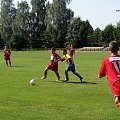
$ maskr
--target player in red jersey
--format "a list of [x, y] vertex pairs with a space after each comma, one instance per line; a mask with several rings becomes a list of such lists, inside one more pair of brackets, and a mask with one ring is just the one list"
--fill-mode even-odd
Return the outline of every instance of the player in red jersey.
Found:
[[112, 91], [113, 95], [115, 98], [115, 102], [119, 109], [120, 107], [120, 55], [118, 55], [119, 46], [117, 42], [116, 41], [112, 41], [112, 43], [111, 41], [109, 45], [109, 49], [111, 52], [111, 56], [104, 58], [102, 62], [102, 65], [99, 71], [98, 76], [100, 78], [105, 76], [106, 75], [108, 79], [109, 84]]
[[58, 61], [62, 59], [61, 58], [56, 52], [55, 54], [56, 49], [54, 48], [52, 48], [51, 51], [52, 55], [51, 53], [51, 58], [50, 62], [46, 68], [45, 68], [44, 72], [44, 76], [40, 78], [42, 79], [42, 80], [46, 78], [47, 77], [47, 73], [49, 69], [50, 70], [54, 71], [58, 79], [59, 80], [60, 80], [60, 76], [58, 70]]
[[11, 66], [11, 59], [10, 61], [11, 50], [6, 46], [5, 45], [4, 52], [4, 58], [6, 65], [7, 68], [8, 66], [8, 61], [10, 66]]
[[74, 54], [75, 56], [75, 51], [74, 44], [70, 44], [70, 46], [68, 50], [69, 50], [69, 54], [72, 58]]

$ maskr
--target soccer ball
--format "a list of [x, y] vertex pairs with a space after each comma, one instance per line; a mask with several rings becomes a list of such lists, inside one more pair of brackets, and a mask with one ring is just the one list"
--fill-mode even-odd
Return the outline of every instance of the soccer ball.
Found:
[[33, 79], [31, 81], [30, 79], [30, 84], [33, 85], [35, 85], [36, 81], [37, 80]]

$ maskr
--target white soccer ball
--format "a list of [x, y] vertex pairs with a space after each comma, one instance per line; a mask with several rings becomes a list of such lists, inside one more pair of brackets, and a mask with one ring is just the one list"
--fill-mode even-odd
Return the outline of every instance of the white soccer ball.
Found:
[[37, 80], [33, 79], [31, 81], [30, 79], [30, 84], [33, 85], [35, 85], [36, 81]]

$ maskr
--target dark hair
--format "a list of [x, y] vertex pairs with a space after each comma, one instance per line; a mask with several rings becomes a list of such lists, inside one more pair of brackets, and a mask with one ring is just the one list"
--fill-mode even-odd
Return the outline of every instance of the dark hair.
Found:
[[56, 49], [57, 48], [53, 47], [50, 49], [56, 51]]
[[117, 41], [111, 41], [109, 45], [109, 50], [112, 52], [117, 52], [119, 49], [119, 45]]
[[67, 52], [67, 49], [63, 49], [63, 51]]

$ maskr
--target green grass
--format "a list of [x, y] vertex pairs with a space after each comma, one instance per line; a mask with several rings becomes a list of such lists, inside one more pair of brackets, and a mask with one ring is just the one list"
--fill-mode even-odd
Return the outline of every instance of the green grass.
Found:
[[[44, 69], [49, 62], [50, 58], [50, 52], [36, 51], [26, 51], [22, 52], [12, 51], [12, 55], [11, 57], [12, 63], [12, 67], [6, 68], [3, 59], [3, 52], [0, 52], [0, 120], [120, 120], [120, 110], [115, 106], [114, 99], [112, 95], [109, 87], [106, 78], [100, 79], [97, 78], [98, 71], [100, 67], [101, 62], [104, 57], [110, 54], [106, 52], [76, 52], [76, 55], [74, 57], [74, 61], [76, 66], [76, 70], [84, 77], [84, 82], [80, 83], [78, 78], [71, 73], [69, 73], [70, 77], [70, 83], [56, 82], [56, 78], [55, 74], [51, 71], [48, 72], [48, 78], [43, 81], [39, 79], [43, 76]], [[61, 62], [59, 64], [59, 71], [63, 81], [65, 77], [64, 72], [67, 63]], [[36, 85], [30, 85], [29, 82], [32, 78], [36, 79]], [[59, 53], [62, 57], [62, 53]]]

